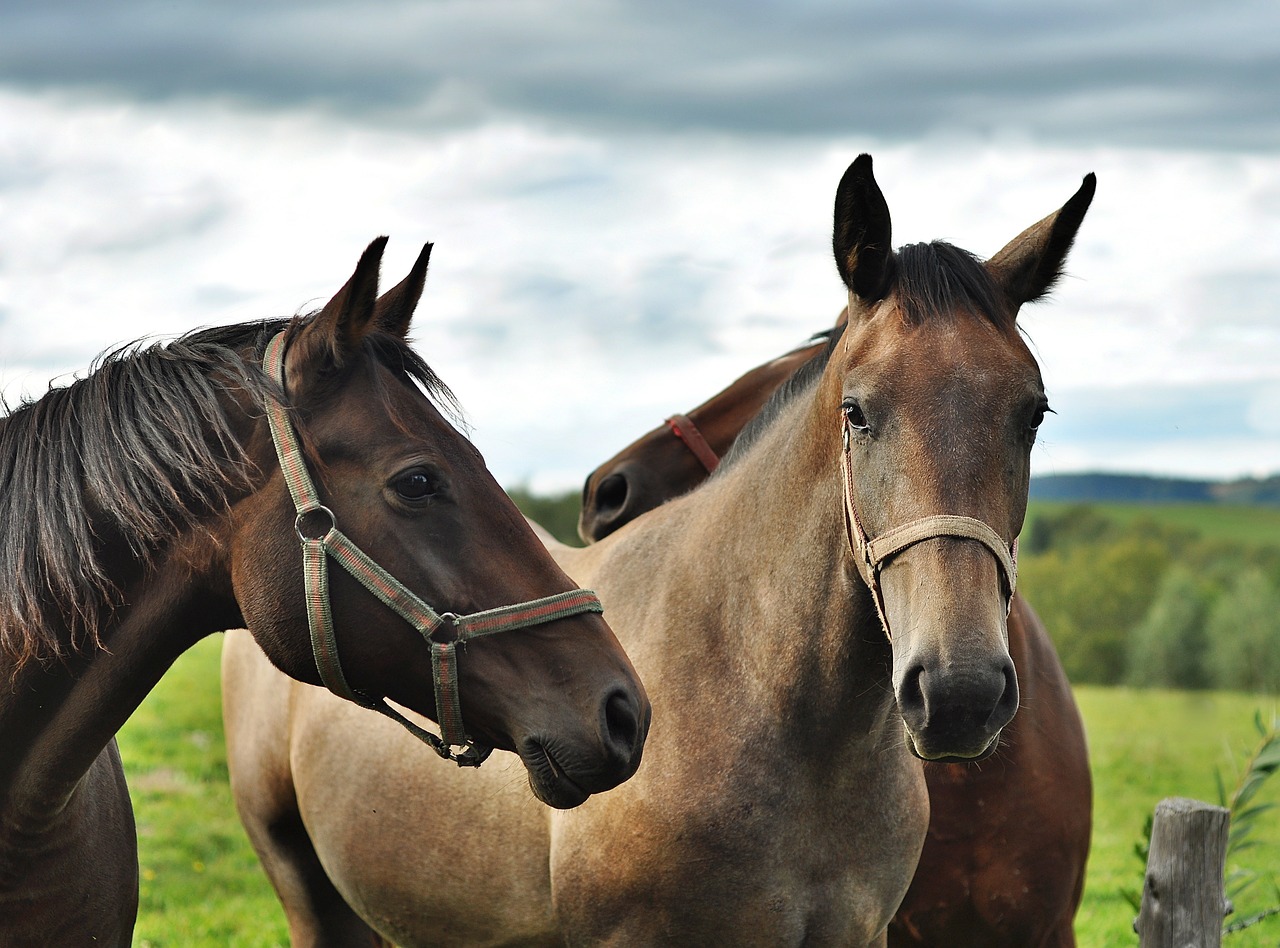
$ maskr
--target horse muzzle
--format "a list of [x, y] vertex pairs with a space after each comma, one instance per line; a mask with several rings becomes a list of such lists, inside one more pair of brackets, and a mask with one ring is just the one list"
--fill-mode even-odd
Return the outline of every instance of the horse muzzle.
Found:
[[899, 710], [905, 725], [908, 746], [917, 757], [927, 761], [952, 762], [979, 760], [989, 756], [997, 747], [1002, 729], [1011, 721], [1019, 706], [1019, 689], [1012, 660], [1006, 654], [982, 666], [967, 668], [930, 667], [923, 663], [912, 665], [896, 683], [895, 689]]

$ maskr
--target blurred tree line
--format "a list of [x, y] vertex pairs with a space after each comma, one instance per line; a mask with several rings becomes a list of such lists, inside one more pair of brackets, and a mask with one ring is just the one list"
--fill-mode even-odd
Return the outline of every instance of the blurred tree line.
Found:
[[1081, 505], [1038, 514], [1020, 542], [1019, 589], [1043, 619], [1072, 682], [1199, 689], [1208, 688], [1280, 693], [1280, 536], [1275, 546], [1206, 539], [1195, 531], [1173, 527], [1145, 517], [1125, 522], [1091, 506]]
[[[1072, 682], [1080, 683], [1280, 693], [1280, 535], [1272, 545], [1203, 538], [1199, 532], [1162, 523], [1154, 518], [1123, 519], [1107, 515], [1105, 508], [1081, 504], [1039, 511], [1028, 520], [1019, 548], [1019, 590], [1042, 617]], [[520, 508], [564, 542], [581, 546], [576, 530], [580, 502], [576, 492], [544, 497], [518, 487], [509, 491]]]
[[576, 492], [553, 495], [534, 494], [525, 486], [505, 488], [507, 493], [525, 515], [538, 523], [563, 543], [574, 546], [583, 546], [577, 532], [577, 526], [582, 501]]

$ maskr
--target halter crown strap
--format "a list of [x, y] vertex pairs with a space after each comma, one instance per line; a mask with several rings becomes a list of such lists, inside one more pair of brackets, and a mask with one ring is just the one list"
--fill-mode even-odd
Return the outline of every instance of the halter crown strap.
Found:
[[682, 414], [675, 414], [664, 420], [674, 435], [686, 445], [709, 473], [714, 472], [720, 463], [720, 459], [690, 418]]
[[940, 537], [953, 537], [977, 541], [986, 547], [997, 559], [1008, 593], [1006, 615], [1011, 608], [1017, 577], [1017, 540], [1007, 544], [994, 529], [981, 520], [967, 516], [946, 514], [926, 516], [895, 527], [870, 540], [858, 517], [853, 492], [852, 450], [846, 433], [842, 454], [846, 534], [859, 571], [872, 593], [878, 616], [886, 636], [892, 638], [883, 599], [879, 576], [885, 564], [893, 557], [919, 542]]
[[[454, 760], [461, 766], [479, 766], [492, 750], [469, 739], [463, 726], [457, 675], [457, 648], [478, 637], [553, 621], [586, 612], [602, 613], [602, 606], [594, 591], [575, 589], [519, 604], [504, 606], [462, 616], [438, 613], [385, 570], [338, 529], [335, 514], [322, 504], [307, 469], [304, 454], [286, 408], [281, 402], [269, 400], [266, 411], [281, 470], [296, 510], [295, 529], [302, 545], [305, 598], [313, 651], [322, 682], [335, 694], [394, 719], [444, 758]], [[328, 589], [328, 560], [332, 558], [380, 601], [405, 619], [430, 645], [440, 737], [425, 730], [391, 707], [384, 699], [351, 688], [340, 665]], [[264, 369], [283, 391], [285, 336], [283, 330], [270, 340], [264, 354]], [[437, 641], [432, 635], [448, 623], [455, 634], [447, 641]], [[464, 749], [455, 754], [454, 745]]]

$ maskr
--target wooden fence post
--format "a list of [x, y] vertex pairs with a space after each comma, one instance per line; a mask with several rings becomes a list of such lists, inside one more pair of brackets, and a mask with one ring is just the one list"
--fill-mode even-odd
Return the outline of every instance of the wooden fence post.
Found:
[[1224, 867], [1230, 815], [1228, 809], [1185, 798], [1167, 798], [1156, 805], [1140, 913], [1134, 923], [1141, 948], [1220, 948], [1223, 921], [1227, 908], [1224, 892]]

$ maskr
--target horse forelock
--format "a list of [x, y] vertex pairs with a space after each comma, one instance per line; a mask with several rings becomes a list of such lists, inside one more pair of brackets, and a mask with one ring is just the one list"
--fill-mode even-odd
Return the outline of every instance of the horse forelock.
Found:
[[952, 319], [960, 312], [967, 311], [980, 315], [1001, 329], [1012, 329], [1017, 314], [1011, 310], [991, 274], [979, 259], [969, 252], [944, 241], [903, 245], [894, 256], [893, 276], [889, 293], [895, 300], [904, 320], [913, 325]]
[[[969, 252], [944, 241], [903, 245], [893, 256], [890, 280], [885, 296], [893, 299], [904, 321], [913, 326], [952, 320], [961, 312], [975, 313], [1002, 330], [1012, 330], [1016, 325], [1016, 313], [1010, 309], [994, 279], [981, 260]], [[826, 338], [827, 346], [802, 366], [779, 387], [737, 438], [721, 466], [728, 465], [748, 451], [798, 393], [805, 391], [820, 377], [843, 333], [845, 323], [815, 335], [810, 344]]]
[[[403, 381], [417, 386], [438, 409], [456, 424], [463, 425], [463, 414], [459, 403], [454, 393], [425, 360], [404, 340], [396, 336], [380, 332], [372, 332], [365, 338], [366, 353]], [[397, 424], [401, 424], [389, 399], [384, 396], [383, 405], [392, 415]], [[406, 434], [416, 434], [410, 430]]]

